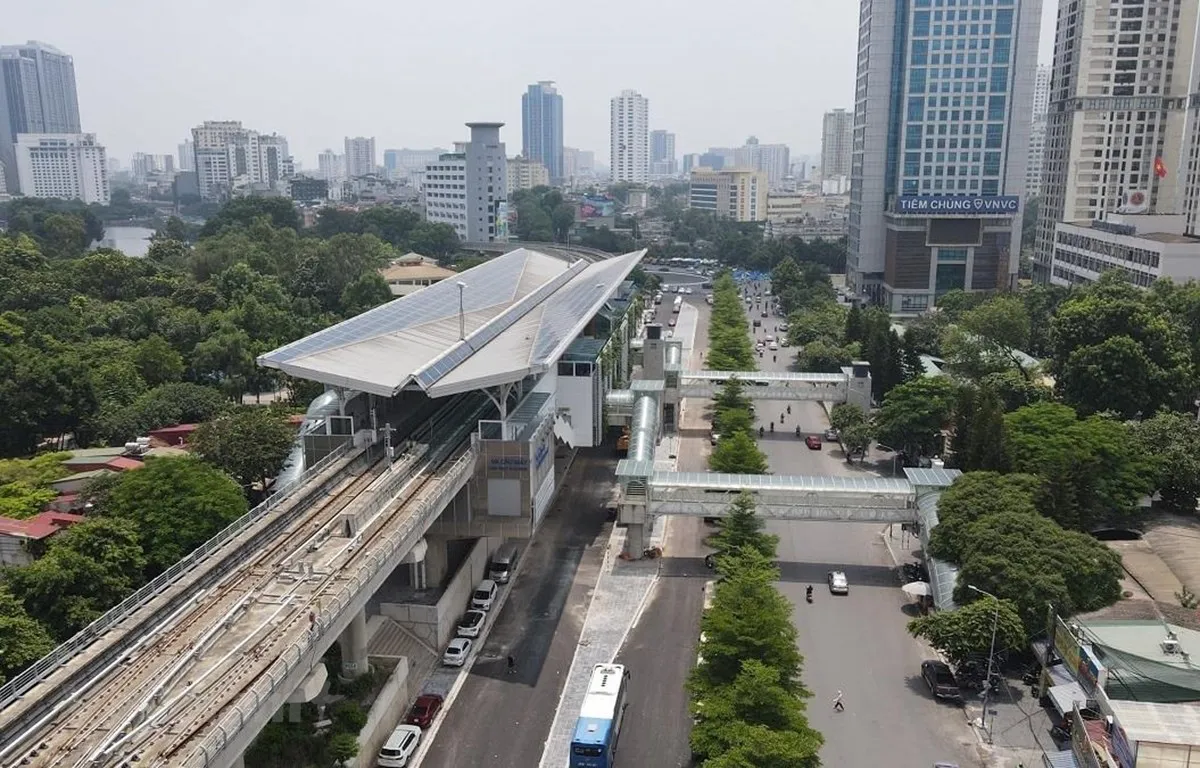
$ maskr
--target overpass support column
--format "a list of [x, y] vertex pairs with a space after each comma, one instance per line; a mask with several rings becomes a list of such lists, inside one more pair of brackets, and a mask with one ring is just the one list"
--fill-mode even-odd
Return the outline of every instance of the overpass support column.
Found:
[[646, 547], [645, 525], [642, 523], [632, 523], [627, 526], [626, 531], [625, 549], [627, 557], [634, 559], [639, 559], [643, 557]]
[[339, 640], [342, 653], [341, 674], [343, 678], [352, 679], [368, 672], [368, 662], [367, 647], [368, 643], [365, 608], [354, 616]]
[[245, 768], [245, 763], [243, 755], [239, 755], [230, 764], [229, 768]]

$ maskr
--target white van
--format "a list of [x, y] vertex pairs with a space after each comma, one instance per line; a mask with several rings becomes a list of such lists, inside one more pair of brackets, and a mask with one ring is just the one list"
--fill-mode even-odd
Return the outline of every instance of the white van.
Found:
[[496, 583], [490, 579], [485, 579], [479, 583], [472, 595], [471, 604], [471, 608], [486, 611], [490, 610], [495, 599], [498, 589]]
[[512, 543], [503, 543], [497, 549], [490, 560], [489, 577], [498, 584], [507, 584], [515, 569], [519, 555], [516, 545]]
[[412, 725], [402, 724], [395, 728], [381, 749], [377, 757], [377, 765], [383, 768], [404, 768], [409, 765], [409, 760], [418, 747], [422, 733], [420, 728]]

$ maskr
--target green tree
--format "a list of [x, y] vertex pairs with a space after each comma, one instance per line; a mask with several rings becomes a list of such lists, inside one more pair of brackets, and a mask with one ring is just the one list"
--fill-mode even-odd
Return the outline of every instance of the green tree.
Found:
[[247, 511], [248, 505], [237, 483], [227, 475], [196, 458], [163, 458], [149, 457], [141, 470], [121, 474], [118, 481], [109, 491], [100, 510], [101, 514], [136, 524], [146, 557], [146, 576], [151, 577], [170, 567]]
[[834, 406], [830, 412], [830, 426], [839, 432], [839, 440], [845, 451], [848, 463], [855, 454], [865, 456], [873, 436], [873, 427], [866, 413], [857, 405], [846, 403], [841, 403]]
[[820, 765], [818, 753], [823, 741], [819, 733], [810, 728], [804, 715], [802, 699], [781, 684], [779, 672], [755, 659], [747, 659], [731, 685], [714, 691], [704, 699], [697, 713], [699, 719], [691, 734], [692, 752], [706, 759], [705, 766], [714, 765], [778, 766], [813, 768]]
[[162, 337], [156, 334], [143, 340], [137, 344], [133, 353], [133, 362], [140, 377], [148, 386], [153, 387], [179, 381], [183, 375], [184, 367], [182, 356]]
[[858, 344], [854, 343], [844, 346], [837, 346], [821, 340], [815, 340], [807, 344], [797, 353], [793, 367], [797, 371], [820, 373], [840, 373], [842, 368], [849, 366], [854, 359], [859, 356]]
[[1155, 483], [1164, 506], [1181, 513], [1194, 513], [1200, 493], [1200, 424], [1192, 414], [1161, 411], [1151, 418], [1133, 425], [1131, 433], [1141, 452], [1150, 458], [1154, 468]]
[[753, 496], [746, 492], [741, 492], [734, 500], [729, 508], [727, 516], [721, 520], [720, 529], [712, 538], [712, 547], [722, 553], [738, 553], [744, 548], [753, 549], [770, 560], [775, 557], [779, 537], [764, 533], [764, 521], [758, 517]]
[[456, 232], [452, 226], [444, 223], [420, 222], [414, 229], [410, 237], [409, 247], [416, 252], [444, 261], [452, 257], [460, 249], [460, 242]]
[[1041, 490], [1042, 482], [1037, 476], [1017, 473], [1001, 474], [997, 472], [975, 471], [962, 474], [938, 498], [938, 524], [930, 531], [930, 553], [935, 557], [952, 562], [961, 562], [970, 544], [970, 526], [981, 518], [1006, 512], [1029, 515], [1038, 514], [1036, 502]]
[[1127, 419], [1154, 413], [1163, 406], [1179, 411], [1191, 405], [1191, 361], [1183, 322], [1154, 305], [1157, 294], [1144, 294], [1115, 272], [1108, 272], [1092, 285], [1073, 294], [1060, 304], [1052, 322], [1052, 370], [1064, 399], [1083, 414], [1111, 411]]
[[236, 479], [244, 487], [265, 488], [267, 480], [276, 476], [283, 467], [295, 439], [295, 431], [288, 423], [283, 413], [276, 409], [257, 406], [241, 406], [199, 426], [190, 438], [190, 446], [195, 455]]
[[143, 583], [145, 560], [135, 525], [127, 520], [93, 517], [53, 537], [44, 556], [26, 566], [10, 569], [4, 577], [13, 595], [21, 600], [29, 614], [37, 616], [57, 640], [64, 641], [89, 624]]
[[200, 232], [200, 238], [214, 236], [226, 228], [249, 227], [259, 221], [266, 221], [271, 227], [299, 230], [300, 220], [294, 204], [290, 199], [279, 197], [245, 197], [232, 199], [224, 205], [215, 216], [206, 221]]
[[344, 288], [339, 301], [341, 314], [348, 317], [356, 315], [390, 301], [395, 298], [385, 280], [379, 274], [362, 274]]
[[768, 463], [765, 455], [757, 446], [753, 438], [744, 431], [737, 431], [730, 434], [722, 434], [709, 457], [709, 468], [715, 472], [735, 474], [764, 474], [768, 468]]
[[874, 419], [875, 434], [880, 441], [904, 451], [907, 458], [912, 460], [920, 456], [931, 455], [940, 450], [942, 429], [949, 424], [957, 393], [955, 384], [943, 377], [923, 377], [897, 385], [887, 395]]
[[341, 766], [347, 761], [355, 757], [359, 751], [356, 733], [336, 733], [331, 736], [328, 745], [328, 754], [333, 766]]
[[792, 605], [772, 586], [779, 572], [770, 561], [755, 550], [745, 548], [731, 555], [739, 562], [716, 586], [712, 605], [702, 616], [701, 627], [705, 637], [701, 662], [692, 671], [689, 685], [694, 695], [704, 700], [714, 690], [733, 684], [747, 660], [757, 660], [778, 672], [780, 684], [787, 692], [799, 696], [805, 693], [800, 674], [803, 660], [796, 647], [796, 630], [791, 621]]
[[962, 314], [954, 333], [945, 341], [949, 345], [953, 339], [953, 349], [947, 351], [947, 363], [966, 376], [977, 379], [996, 371], [1012, 368], [1029, 377], [1019, 353], [1028, 346], [1031, 332], [1030, 316], [1025, 304], [1018, 296], [1005, 295], [994, 297]]
[[815, 305], [794, 313], [788, 317], [788, 327], [787, 338], [792, 346], [803, 346], [815, 341], [822, 340], [835, 345], [841, 343], [846, 326], [848, 313], [845, 308], [831, 301], [826, 303]]
[[958, 404], [955, 410], [955, 424], [948, 465], [965, 470], [1004, 470], [1007, 466], [1004, 439], [1004, 421], [1003, 404], [998, 395], [987, 386], [973, 387], [964, 385], [958, 393]]
[[923, 638], [957, 665], [978, 654], [987, 654], [992, 647], [993, 625], [996, 629], [994, 649], [998, 652], [1023, 650], [1026, 646], [1026, 632], [1020, 616], [1012, 602], [984, 596], [953, 611], [943, 611], [911, 620], [907, 630], [915, 637]]
[[1153, 465], [1132, 438], [1130, 428], [1123, 423], [1099, 416], [1078, 419], [1071, 407], [1053, 403], [1037, 403], [1004, 416], [1006, 450], [1008, 463], [1014, 471], [1040, 475], [1045, 479], [1045, 490], [1039, 506], [1044, 513], [1065, 527], [1085, 530], [1099, 522], [1131, 513], [1139, 500], [1153, 488]]
[[19, 673], [39, 659], [49, 654], [54, 649], [54, 643], [46, 629], [28, 614], [20, 600], [13, 596], [6, 584], [0, 582], [0, 684]]

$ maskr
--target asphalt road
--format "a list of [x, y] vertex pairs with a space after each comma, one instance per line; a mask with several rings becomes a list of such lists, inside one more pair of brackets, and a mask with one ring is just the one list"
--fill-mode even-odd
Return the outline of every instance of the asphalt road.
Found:
[[[595, 585], [611, 528], [605, 521], [604, 505], [615, 473], [615, 461], [610, 448], [581, 449], [558, 498], [524, 553], [518, 576], [506, 589], [512, 590], [453, 706], [447, 711], [430, 750], [422, 762], [422, 768], [457, 768], [486, 765], [492, 768], [527, 768], [538, 765], [585, 618], [588, 598]], [[516, 674], [506, 675], [506, 657], [511, 654], [516, 660]]]
[[[910, 608], [901, 591], [878, 524], [795, 521], [768, 521], [766, 530], [779, 536], [780, 590], [794, 605], [793, 622], [798, 631], [798, 646], [805, 659], [802, 679], [815, 696], [809, 700], [809, 721], [826, 738], [821, 758], [826, 766], [896, 766], [923, 768], [940, 761], [956, 762], [962, 767], [982, 765], [977, 756], [976, 743], [959, 708], [933, 700], [919, 675], [920, 661], [928, 656], [906, 631]], [[774, 473], [792, 475], [875, 476], [873, 469], [847, 464], [837, 443], [824, 445], [821, 451], [809, 450], [793, 431], [798, 423], [805, 433], [820, 433], [829, 425], [822, 406], [814, 402], [792, 402], [792, 415], [785, 414], [788, 403], [756, 402], [763, 427], [776, 420], [776, 432], [759, 441]], [[829, 570], [844, 570], [851, 587], [848, 596], [832, 596], [824, 581]], [[794, 355], [793, 350], [781, 350], [775, 362], [769, 350], [759, 362], [760, 370], [784, 371]], [[844, 693], [845, 713], [835, 713], [831, 706], [838, 689]], [[815, 586], [813, 605], [806, 604], [804, 590], [809, 583]], [[778, 320], [770, 317], [763, 324], [772, 328]]]
[[[691, 726], [687, 695], [683, 683], [695, 662], [704, 585], [712, 574], [703, 566], [703, 555], [709, 551], [701, 542], [707, 531], [701, 520], [678, 516], [670, 520], [659, 579], [640, 621], [631, 631], [616, 661], [630, 667], [629, 714], [622, 731], [617, 763], [620, 768], [680, 768], [692, 764], [688, 742]], [[683, 414], [678, 460], [681, 471], [705, 471], [707, 467], [707, 424], [693, 403]], [[684, 368], [701, 369], [700, 352], [706, 350], [710, 312], [701, 292], [685, 298], [700, 309], [693, 361]], [[660, 308], [657, 318], [665, 324], [671, 308]]]

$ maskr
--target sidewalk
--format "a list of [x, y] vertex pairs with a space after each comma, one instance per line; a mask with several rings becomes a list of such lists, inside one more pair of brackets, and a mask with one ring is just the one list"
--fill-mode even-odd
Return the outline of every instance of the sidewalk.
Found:
[[[629, 632], [639, 619], [658, 576], [658, 560], [623, 561], [618, 558], [624, 547], [625, 529], [614, 527], [597, 584], [587, 613], [587, 617], [544, 749], [540, 764], [541, 768], [561, 768], [567, 764], [574, 726], [590, 680], [591, 671], [596, 664], [612, 663]], [[661, 546], [665, 538], [664, 518], [660, 518], [649, 538], [653, 545]]]
[[[630, 631], [637, 623], [649, 599], [659, 573], [659, 560], [624, 561], [618, 557], [623, 550], [626, 536], [626, 529], [614, 527], [576, 651], [539, 764], [541, 768], [562, 768], [568, 764], [570, 743], [576, 720], [590, 681], [591, 671], [596, 664], [611, 663], [621, 649]], [[673, 338], [682, 341], [684, 361], [692, 362], [699, 311], [686, 303], [682, 307]], [[667, 435], [660, 441], [655, 454], [656, 469], [670, 471], [676, 469], [679, 443], [679, 436]], [[662, 547], [666, 541], [669, 517], [660, 517], [655, 520], [647, 539], [647, 546]]]

